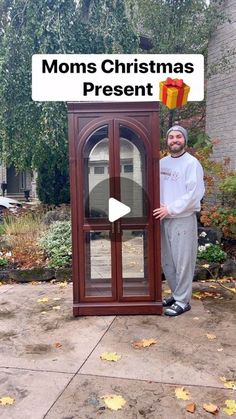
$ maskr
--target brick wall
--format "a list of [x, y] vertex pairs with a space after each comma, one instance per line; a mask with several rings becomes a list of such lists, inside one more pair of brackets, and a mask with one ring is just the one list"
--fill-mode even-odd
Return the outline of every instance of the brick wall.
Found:
[[[236, 55], [231, 57], [231, 64], [233, 68], [223, 74], [217, 74], [211, 77], [207, 82], [206, 115], [206, 131], [211, 139], [218, 139], [219, 143], [214, 146], [214, 151], [213, 156], [216, 160], [220, 160], [225, 157], [230, 159], [231, 169], [236, 170]], [[210, 65], [221, 58], [222, 50], [229, 48], [236, 48], [236, 0], [226, 0], [224, 6], [225, 13], [232, 19], [230, 23], [226, 22], [218, 28], [210, 40], [209, 49], [208, 64]]]

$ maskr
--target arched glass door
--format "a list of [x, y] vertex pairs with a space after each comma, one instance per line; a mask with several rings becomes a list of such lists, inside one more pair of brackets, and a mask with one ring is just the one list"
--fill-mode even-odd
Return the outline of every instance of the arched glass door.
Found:
[[[152, 263], [152, 240], [150, 230], [153, 221], [150, 212], [148, 196], [150, 192], [147, 180], [150, 175], [151, 165], [148, 161], [146, 146], [141, 134], [137, 132], [127, 124], [114, 119], [110, 124], [104, 124], [92, 131], [86, 140], [83, 150], [83, 178], [80, 186], [83, 190], [84, 208], [83, 220], [84, 254], [84, 282], [81, 286], [80, 294], [83, 301], [98, 299], [105, 301], [140, 300], [149, 300], [154, 299], [154, 291], [151, 279], [153, 274]], [[114, 222], [109, 222], [108, 214], [109, 200], [111, 196], [131, 208], [130, 213]]]

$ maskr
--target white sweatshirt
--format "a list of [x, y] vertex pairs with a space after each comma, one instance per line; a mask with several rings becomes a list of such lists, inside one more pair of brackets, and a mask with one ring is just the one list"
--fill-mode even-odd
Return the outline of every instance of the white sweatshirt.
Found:
[[200, 203], [205, 191], [203, 177], [203, 169], [198, 160], [187, 152], [185, 152], [181, 157], [173, 157], [169, 156], [165, 157], [160, 160], [160, 200], [161, 204], [166, 205], [170, 215], [166, 218], [179, 218], [188, 216], [197, 211], [200, 211]]

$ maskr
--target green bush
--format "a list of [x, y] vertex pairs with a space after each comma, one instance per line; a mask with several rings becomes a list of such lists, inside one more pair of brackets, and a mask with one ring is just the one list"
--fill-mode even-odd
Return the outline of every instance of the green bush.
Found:
[[72, 257], [71, 231], [71, 222], [67, 221], [62, 222], [58, 221], [50, 225], [52, 226], [45, 232], [42, 238], [40, 239], [39, 244], [46, 253], [48, 257], [50, 266], [56, 268], [62, 267], [66, 267], [70, 266]]
[[8, 265], [8, 259], [3, 257], [0, 257], [0, 267], [4, 267]]
[[210, 243], [210, 244], [203, 245], [198, 247], [198, 253], [197, 255], [198, 259], [203, 259], [210, 262], [217, 262], [221, 263], [226, 260], [227, 255], [226, 254], [221, 248], [220, 245]]

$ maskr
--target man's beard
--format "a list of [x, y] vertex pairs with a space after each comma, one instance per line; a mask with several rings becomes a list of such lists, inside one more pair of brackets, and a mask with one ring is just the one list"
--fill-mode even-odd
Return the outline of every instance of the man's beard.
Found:
[[182, 152], [180, 151], [183, 151], [185, 147], [185, 144], [179, 144], [175, 143], [173, 144], [168, 146], [168, 148], [172, 155], [173, 154], [178, 154]]

